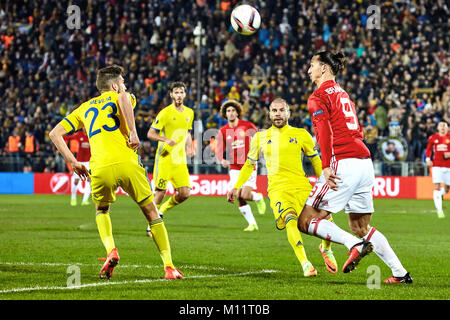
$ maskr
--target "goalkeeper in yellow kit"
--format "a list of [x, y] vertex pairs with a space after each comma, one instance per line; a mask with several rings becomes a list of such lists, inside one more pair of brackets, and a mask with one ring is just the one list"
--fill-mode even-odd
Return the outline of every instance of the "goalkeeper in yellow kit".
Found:
[[[136, 104], [135, 98], [125, 91], [123, 68], [119, 66], [113, 65], [98, 70], [96, 85], [101, 94], [82, 104], [58, 124], [50, 133], [50, 138], [64, 158], [70, 164], [82, 180], [91, 180], [92, 196], [96, 210], [96, 221], [99, 233], [107, 253], [107, 258], [100, 271], [100, 278], [110, 278], [119, 260], [118, 252], [113, 239], [110, 215], [110, 204], [116, 200], [116, 190], [120, 185], [140, 207], [152, 228], [154, 240], [162, 258], [164, 265], [166, 279], [175, 279], [182, 278], [182, 273], [173, 266], [169, 241], [164, 223], [160, 217], [153, 201], [153, 195], [146, 171], [140, 162], [139, 157], [136, 151], [140, 145], [136, 130], [133, 109]], [[69, 132], [74, 132], [83, 127], [86, 128], [91, 148], [90, 171], [76, 160], [64, 141], [62, 136]]]
[[[259, 158], [260, 152], [264, 155], [268, 172], [268, 195], [271, 207], [276, 219], [276, 227], [281, 230], [286, 228], [288, 240], [302, 266], [305, 277], [316, 276], [317, 272], [313, 265], [308, 261], [304, 247], [302, 237], [297, 225], [298, 218], [312, 189], [310, 182], [302, 167], [302, 152], [308, 157], [313, 165], [316, 176], [320, 176], [322, 169], [321, 160], [315, 148], [315, 144], [311, 136], [306, 130], [289, 126], [288, 121], [290, 114], [289, 107], [285, 100], [278, 98], [270, 104], [269, 111], [272, 127], [265, 131], [258, 132], [253, 136], [246, 162], [242, 168], [235, 186], [227, 195], [228, 201], [233, 202], [240, 188], [249, 178]], [[326, 264], [330, 264], [337, 271], [336, 261], [330, 248], [331, 243], [323, 239], [320, 249], [325, 248], [327, 253], [324, 257]]]

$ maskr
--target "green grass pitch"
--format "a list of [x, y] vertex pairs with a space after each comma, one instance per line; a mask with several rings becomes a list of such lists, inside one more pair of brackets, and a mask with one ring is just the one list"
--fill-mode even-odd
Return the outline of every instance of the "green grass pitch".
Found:
[[[254, 213], [260, 227], [258, 232], [242, 232], [247, 224], [235, 206], [230, 204], [222, 197], [192, 197], [166, 214], [164, 219], [169, 235], [174, 263], [184, 274], [184, 280], [165, 281], [162, 263], [153, 240], [145, 236], [146, 222], [138, 207], [127, 196], [119, 196], [111, 211], [113, 232], [121, 259], [113, 277], [108, 281], [97, 278], [102, 263], [96, 259], [106, 255], [95, 225], [93, 205], [70, 207], [69, 196], [35, 195], [30, 196], [0, 195], [0, 300], [24, 299], [67, 300], [102, 299], [165, 300], [346, 300], [354, 299], [373, 300], [448, 300], [450, 295], [448, 259], [450, 252], [449, 213], [445, 219], [437, 219], [432, 200], [375, 200], [376, 211], [371, 224], [384, 233], [405, 267], [415, 279], [413, 285], [388, 285], [381, 282], [392, 273], [374, 253], [362, 260], [360, 266], [350, 274], [331, 274], [327, 272], [318, 249], [319, 239], [303, 234], [306, 251], [309, 258], [318, 271], [316, 278], [304, 278], [301, 268], [287, 240], [286, 232], [275, 229], [273, 214], [268, 206], [265, 216]], [[345, 247], [335, 244], [333, 249], [340, 268], [348, 255]], [[334, 215], [335, 222], [348, 231], [347, 216], [342, 212]], [[77, 289], [67, 284], [80, 285]]]

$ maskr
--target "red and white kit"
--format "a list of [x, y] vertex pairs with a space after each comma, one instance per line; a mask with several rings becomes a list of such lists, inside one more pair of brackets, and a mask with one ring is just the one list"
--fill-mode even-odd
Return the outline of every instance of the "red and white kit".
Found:
[[[224, 158], [230, 162], [229, 172], [230, 178], [230, 187], [234, 186], [238, 179], [240, 169], [245, 164], [247, 155], [249, 151], [251, 138], [258, 131], [255, 125], [249, 121], [238, 119], [238, 123], [236, 127], [232, 129], [228, 124], [220, 128], [217, 139], [218, 142], [217, 147], [217, 155], [219, 162]], [[256, 189], [256, 180], [257, 172], [256, 167], [249, 179], [244, 185]]]
[[323, 168], [331, 167], [342, 180], [336, 180], [339, 188], [335, 191], [329, 188], [322, 173], [305, 204], [334, 213], [344, 210], [348, 213], [370, 213], [374, 212], [372, 189], [375, 179], [373, 165], [370, 156], [370, 152], [363, 142], [363, 134], [358, 122], [354, 104], [350, 99], [347, 93], [334, 81], [330, 80], [323, 83], [308, 99], [308, 106], [317, 141], [320, 147]]
[[437, 133], [430, 136], [428, 140], [426, 151], [426, 160], [432, 160], [433, 164], [432, 171], [432, 179], [434, 184], [443, 183], [450, 186], [450, 133], [442, 136], [438, 133]]
[[[64, 136], [64, 141], [65, 139], [66, 143], [72, 140], [76, 140], [78, 142], [78, 146], [79, 146], [76, 159], [82, 164], [89, 170], [89, 161], [91, 156], [89, 140], [86, 134], [83, 130], [79, 130], [73, 134]], [[78, 176], [74, 171], [74, 176], [78, 177]]]

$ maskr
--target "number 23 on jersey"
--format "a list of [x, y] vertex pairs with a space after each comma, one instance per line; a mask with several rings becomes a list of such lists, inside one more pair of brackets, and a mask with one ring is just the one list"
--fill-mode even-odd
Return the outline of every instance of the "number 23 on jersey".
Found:
[[[117, 106], [114, 102], [109, 102], [102, 106], [100, 110], [96, 107], [91, 107], [85, 112], [84, 116], [87, 121], [89, 117], [92, 117], [90, 122], [88, 134], [89, 138], [90, 138], [97, 134], [101, 133], [102, 129], [109, 132], [117, 130], [120, 126], [120, 121], [117, 115]], [[100, 112], [107, 112], [107, 118], [111, 118], [111, 124], [105, 124], [98, 128], [99, 124], [96, 124]]]

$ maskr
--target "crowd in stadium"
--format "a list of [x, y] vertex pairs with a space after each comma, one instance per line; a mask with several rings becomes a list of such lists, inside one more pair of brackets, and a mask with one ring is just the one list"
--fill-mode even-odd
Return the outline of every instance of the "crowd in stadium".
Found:
[[[171, 102], [166, 90], [170, 81], [184, 81], [189, 90], [185, 104], [194, 109], [204, 128], [219, 128], [227, 122], [219, 114], [220, 103], [229, 98], [240, 100], [244, 106], [243, 118], [252, 121], [260, 129], [269, 127], [267, 115], [269, 103], [277, 96], [284, 97], [292, 107], [290, 125], [312, 129], [306, 101], [315, 88], [309, 80], [307, 72], [312, 54], [325, 48], [344, 52], [348, 61], [346, 68], [338, 80], [356, 103], [360, 122], [373, 158], [380, 159], [377, 144], [380, 137], [401, 136], [408, 144], [408, 161], [422, 161], [428, 136], [435, 132], [438, 120], [450, 121], [450, 92], [448, 63], [449, 29], [448, 8], [445, 1], [379, 1], [379, 27], [374, 29], [366, 26], [374, 17], [366, 11], [370, 4], [366, 1], [247, 1], [259, 9], [263, 21], [260, 29], [254, 36], [241, 36], [231, 29], [229, 20], [230, 12], [236, 1], [202, 0], [192, 1], [172, 0], [150, 1], [73, 1], [80, 9], [80, 29], [69, 25], [68, 3], [54, 0], [44, 0], [37, 8], [34, 1], [5, 0], [0, 3], [0, 171], [50, 172], [67, 170], [49, 139], [48, 132], [68, 113], [81, 103], [98, 94], [95, 85], [96, 69], [114, 63], [124, 66], [127, 71], [126, 86], [137, 98], [136, 120], [144, 159], [153, 159], [156, 145], [145, 137], [156, 113]], [[193, 32], [199, 20], [206, 32], [201, 44], [201, 85], [197, 84], [199, 38]]]

